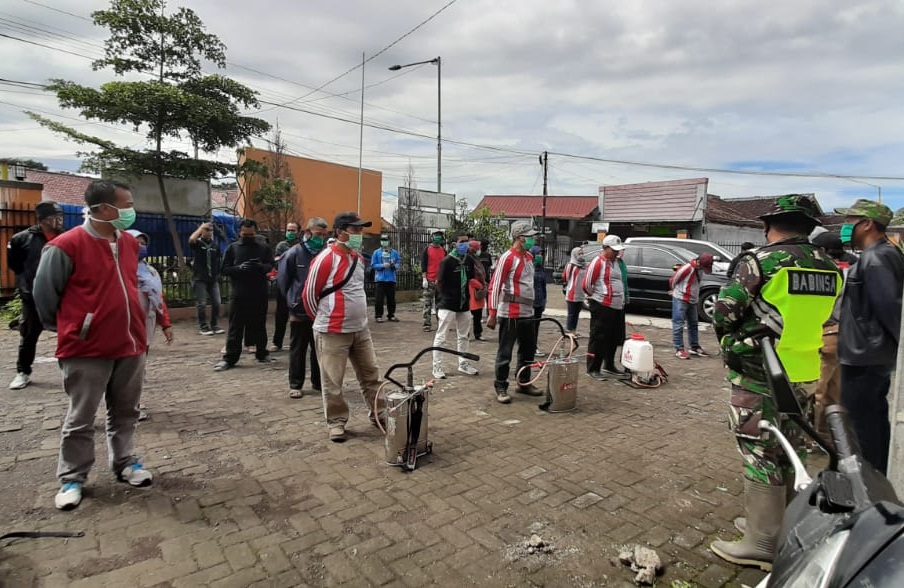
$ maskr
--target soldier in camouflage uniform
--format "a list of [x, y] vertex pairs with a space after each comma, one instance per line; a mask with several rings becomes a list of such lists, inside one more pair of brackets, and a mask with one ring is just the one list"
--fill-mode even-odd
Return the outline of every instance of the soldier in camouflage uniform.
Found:
[[728, 378], [731, 382], [730, 423], [743, 459], [747, 518], [735, 521], [745, 537], [737, 542], [715, 541], [711, 547], [713, 552], [732, 563], [770, 569], [786, 505], [786, 487], [793, 481], [790, 463], [775, 438], [761, 433], [757, 423], [764, 418], [776, 423], [804, 458], [802, 432], [776, 412], [763, 369], [760, 339], [771, 338], [801, 401], [807, 402], [807, 385], [819, 379], [822, 325], [829, 316], [840, 287], [840, 275], [836, 266], [824, 252], [808, 243], [808, 235], [818, 223], [819, 209], [811, 197], [789, 194], [778, 199], [773, 210], [763, 217], [767, 245], [747, 252], [740, 258], [729, 283], [722, 288], [715, 307], [713, 324], [729, 371]]

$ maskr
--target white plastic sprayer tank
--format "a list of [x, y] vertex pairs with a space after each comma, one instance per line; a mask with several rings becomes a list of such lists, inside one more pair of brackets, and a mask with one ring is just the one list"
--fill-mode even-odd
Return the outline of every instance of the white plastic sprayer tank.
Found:
[[635, 373], [645, 373], [652, 372], [655, 368], [653, 347], [651, 343], [645, 339], [644, 335], [640, 333], [634, 333], [624, 342], [621, 361], [623, 366]]

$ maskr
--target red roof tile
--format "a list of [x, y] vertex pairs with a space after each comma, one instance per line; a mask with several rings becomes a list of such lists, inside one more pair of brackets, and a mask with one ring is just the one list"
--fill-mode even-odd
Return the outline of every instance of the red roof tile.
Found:
[[62, 204], [84, 205], [84, 194], [87, 187], [94, 178], [74, 174], [50, 172], [28, 169], [26, 173], [26, 181], [43, 184], [42, 199], [53, 201]]
[[679, 221], [700, 221], [702, 216], [702, 202], [706, 196], [708, 184], [708, 178], [687, 179], [649, 182], [623, 185], [600, 186], [600, 193], [602, 204], [601, 214], [604, 221], [620, 222]]
[[[502, 214], [508, 218], [526, 218], [542, 216], [542, 196], [532, 195], [486, 195], [474, 209], [487, 208], [494, 214]], [[592, 214], [598, 205], [598, 196], [556, 196], [548, 195], [546, 217], [552, 219], [582, 219]]]

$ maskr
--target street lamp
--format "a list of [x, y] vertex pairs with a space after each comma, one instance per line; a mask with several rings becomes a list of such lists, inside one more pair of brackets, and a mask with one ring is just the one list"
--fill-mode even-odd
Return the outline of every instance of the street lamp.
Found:
[[401, 65], [397, 64], [389, 67], [389, 71], [397, 71], [408, 67], [426, 64], [433, 64], [437, 66], [437, 111], [438, 109], [437, 122], [437, 193], [442, 193], [441, 180], [442, 176], [441, 169], [441, 56], [433, 59]]
[[863, 181], [858, 179], [850, 178], [845, 178], [853, 182], [869, 186], [876, 188], [878, 192], [878, 196], [877, 200], [879, 204], [882, 204], [882, 191], [881, 186]]

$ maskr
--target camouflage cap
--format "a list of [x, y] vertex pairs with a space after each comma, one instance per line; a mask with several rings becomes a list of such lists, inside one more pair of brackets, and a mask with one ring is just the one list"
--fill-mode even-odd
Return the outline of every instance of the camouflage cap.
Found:
[[855, 217], [862, 217], [873, 220], [884, 226], [888, 226], [893, 217], [892, 211], [888, 206], [872, 200], [864, 199], [858, 199], [850, 208], [836, 208], [835, 213], [846, 216]]
[[820, 209], [814, 198], [808, 195], [800, 194], [788, 194], [777, 198], [771, 211], [759, 217], [762, 220], [780, 215], [793, 214], [802, 215], [812, 220], [818, 225], [822, 224], [818, 219], [821, 215]]

